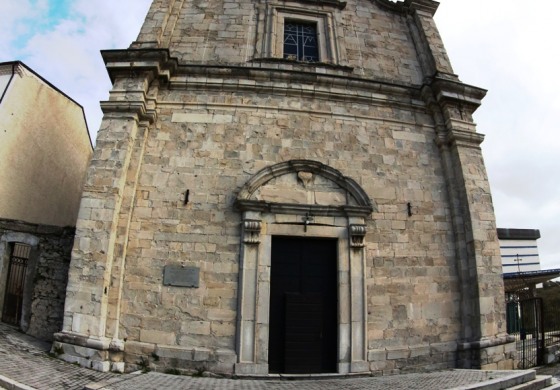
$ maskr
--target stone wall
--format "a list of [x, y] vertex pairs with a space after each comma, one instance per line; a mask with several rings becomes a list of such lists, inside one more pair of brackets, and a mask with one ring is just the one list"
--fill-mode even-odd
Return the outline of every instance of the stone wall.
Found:
[[[337, 66], [358, 77], [382, 79], [416, 85], [422, 82], [422, 66], [415, 47], [415, 37], [411, 31], [409, 18], [402, 12], [395, 12], [395, 8], [387, 0], [377, 1], [324, 1], [320, 2], [292, 1], [288, 2], [268, 1], [253, 2], [249, 1], [219, 0], [203, 1], [199, 0], [159, 1], [154, 2], [133, 48], [150, 47], [169, 48], [172, 56], [177, 57], [181, 63], [216, 65], [230, 65], [249, 64], [258, 68], [263, 63], [282, 58], [281, 49], [275, 41], [283, 32], [282, 27], [276, 23], [286, 14], [293, 18], [305, 18], [309, 16], [325, 20], [325, 27], [319, 30], [329, 42], [324, 44], [323, 51], [330, 53], [322, 62], [336, 69]], [[442, 45], [437, 42], [439, 35], [431, 17], [419, 16], [428, 29], [428, 37], [440, 51], [437, 56], [438, 62], [448, 71], [452, 70]], [[280, 62], [276, 66], [289, 68], [298, 66]]]
[[[513, 361], [507, 345], [499, 251], [489, 188], [480, 147], [483, 136], [477, 133], [472, 117], [486, 91], [462, 83], [452, 71], [432, 18], [438, 4], [429, 0], [342, 2], [334, 0], [316, 2], [311, 16], [308, 1], [251, 3], [247, 2], [156, 0], [139, 37], [129, 50], [103, 52], [113, 85], [109, 101], [102, 103], [104, 116], [85, 186], [69, 278], [63, 331], [55, 336], [66, 360], [102, 370], [131, 370], [149, 361], [158, 367], [246, 374], [267, 374], [271, 243], [273, 235], [334, 239], [338, 247], [338, 373], [371, 371], [378, 374], [449, 367], [510, 367]], [[325, 35], [334, 39], [327, 60], [312, 64], [282, 59], [273, 43], [283, 14], [316, 20]], [[165, 284], [164, 267], [197, 269], [200, 273], [195, 286], [182, 287]]]
[[0, 298], [3, 298], [6, 282], [11, 246], [15, 242], [25, 243], [32, 246], [31, 257], [28, 262], [23, 313], [20, 326], [23, 331], [35, 337], [45, 340], [52, 340], [54, 333], [60, 330], [62, 326], [66, 288], [70, 258], [74, 237], [74, 228], [64, 228], [32, 224], [16, 221], [0, 219], [0, 256], [2, 260], [2, 278]]
[[[393, 116], [384, 120], [384, 107], [269, 95], [265, 100], [275, 108], [258, 107], [261, 102], [254, 96], [251, 104], [242, 104], [252, 94], [204, 94], [204, 110], [195, 109], [201, 97], [184, 91], [163, 91], [158, 100], [164, 101], [157, 113], [162, 126], [149, 133], [137, 187], [138, 197], [131, 216], [132, 229], [129, 234], [127, 266], [122, 293], [121, 335], [130, 339], [170, 345], [234, 349], [239, 265], [240, 215], [232, 206], [234, 197], [253, 174], [266, 166], [291, 159], [309, 159], [322, 161], [357, 181], [376, 204], [376, 210], [367, 224], [366, 257], [369, 312], [369, 348], [389, 347], [402, 348], [404, 341], [415, 344], [448, 342], [456, 339], [459, 328], [459, 295], [456, 269], [449, 251], [450, 231], [447, 198], [438, 150], [432, 140], [435, 135], [431, 120], [421, 108], [393, 110]], [[167, 263], [201, 268], [201, 285], [196, 289], [162, 287], [163, 268]], [[413, 204], [413, 217], [407, 215], [407, 201]], [[189, 203], [185, 206], [181, 202], [189, 189]], [[138, 302], [143, 302], [140, 314]]]

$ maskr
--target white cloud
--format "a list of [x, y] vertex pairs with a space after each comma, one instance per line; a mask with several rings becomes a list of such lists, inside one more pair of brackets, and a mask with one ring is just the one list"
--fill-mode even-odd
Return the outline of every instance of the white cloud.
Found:
[[38, 15], [39, 11], [37, 8], [33, 7], [29, 0], [8, 0], [0, 3], [0, 35], [3, 39], [0, 39], [0, 53], [5, 53], [14, 49], [11, 46], [16, 38], [17, 37], [25, 33], [27, 29], [26, 25], [26, 21], [34, 19]]

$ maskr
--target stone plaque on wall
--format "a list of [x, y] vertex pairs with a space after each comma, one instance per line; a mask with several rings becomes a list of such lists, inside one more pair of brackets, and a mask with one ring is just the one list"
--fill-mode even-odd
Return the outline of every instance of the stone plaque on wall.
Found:
[[164, 267], [164, 273], [163, 284], [167, 286], [199, 288], [199, 267], [193, 267], [171, 266], [169, 265]]

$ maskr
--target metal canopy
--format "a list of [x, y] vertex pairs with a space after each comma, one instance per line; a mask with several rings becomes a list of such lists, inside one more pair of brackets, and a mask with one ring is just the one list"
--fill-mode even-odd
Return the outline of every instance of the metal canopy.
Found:
[[510, 293], [522, 290], [528, 287], [533, 287], [537, 284], [543, 283], [555, 278], [560, 277], [560, 269], [552, 269], [546, 270], [525, 272], [503, 273], [504, 285], [504, 289], [506, 293]]

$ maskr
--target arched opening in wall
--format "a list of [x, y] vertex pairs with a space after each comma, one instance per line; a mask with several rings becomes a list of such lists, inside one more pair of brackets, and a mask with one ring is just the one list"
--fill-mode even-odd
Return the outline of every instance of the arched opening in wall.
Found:
[[19, 325], [22, 318], [26, 276], [27, 272], [28, 264], [31, 252], [31, 246], [23, 243], [14, 243], [10, 245], [11, 247], [11, 254], [9, 260], [7, 278], [6, 282], [2, 315], [2, 321], [12, 325]]
[[338, 171], [319, 162], [307, 160], [292, 160], [264, 168], [252, 177], [239, 192], [235, 206], [243, 213], [241, 239], [237, 339], [236, 351], [239, 357], [234, 369], [237, 374], [300, 373], [343, 373], [368, 371], [367, 354], [367, 329], [364, 239], [366, 232], [366, 220], [373, 210], [373, 205], [364, 190], [353, 180], [344, 176]]
[[333, 373], [337, 371], [338, 310], [337, 265], [337, 240], [295, 237], [273, 236], [271, 252], [270, 308], [269, 321], [269, 372], [294, 374], [313, 373]]

